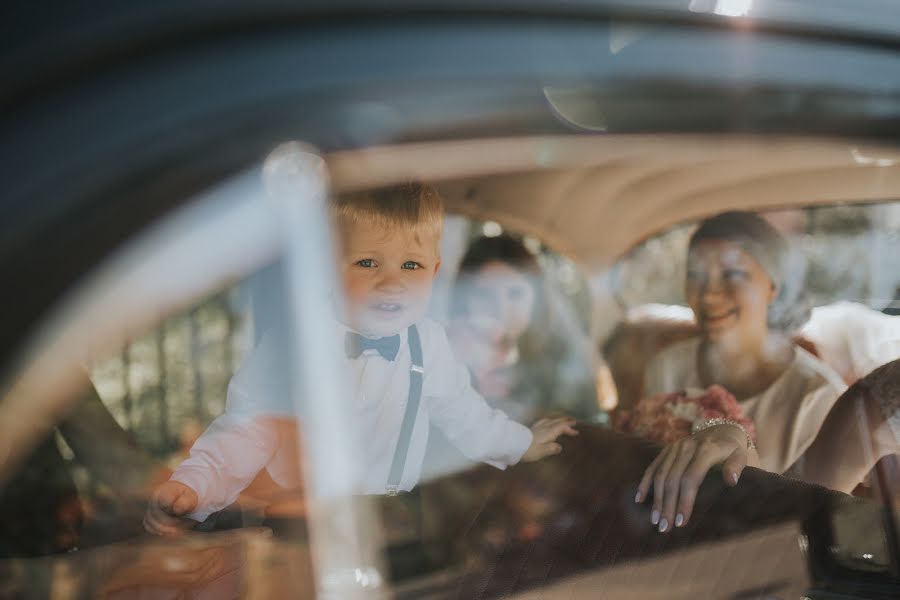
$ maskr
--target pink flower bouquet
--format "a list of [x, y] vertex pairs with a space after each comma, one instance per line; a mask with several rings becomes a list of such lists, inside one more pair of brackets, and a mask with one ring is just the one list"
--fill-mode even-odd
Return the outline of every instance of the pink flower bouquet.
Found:
[[620, 432], [634, 434], [662, 444], [674, 442], [690, 435], [694, 423], [716, 418], [723, 418], [735, 421], [744, 426], [751, 438], [755, 440], [755, 429], [752, 421], [744, 416], [742, 408], [733, 395], [720, 385], [714, 385], [703, 391], [698, 390], [659, 394], [641, 399], [631, 410], [618, 411], [613, 421], [614, 429]]

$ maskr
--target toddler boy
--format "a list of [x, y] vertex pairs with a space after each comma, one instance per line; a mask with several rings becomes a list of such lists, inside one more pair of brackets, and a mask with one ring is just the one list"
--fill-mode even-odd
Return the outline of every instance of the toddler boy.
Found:
[[[454, 358], [443, 327], [424, 317], [440, 262], [439, 244], [443, 223], [443, 206], [437, 193], [428, 186], [413, 183], [335, 198], [330, 206], [341, 246], [340, 271], [345, 303], [336, 310], [335, 334], [343, 337], [345, 371], [353, 399], [353, 431], [364, 441], [362, 494], [388, 494], [411, 490], [419, 481], [430, 423], [440, 428], [454, 445], [470, 459], [485, 462], [501, 469], [523, 460], [534, 461], [562, 451], [556, 440], [560, 435], [576, 435], [574, 420], [565, 417], [538, 421], [530, 430], [489, 406], [472, 387], [467, 369]], [[194, 444], [190, 456], [153, 495], [143, 522], [148, 531], [161, 534], [176, 533], [183, 525], [182, 515], [200, 521], [233, 502], [264, 467], [275, 482], [286, 488], [299, 486], [297, 460], [291, 459], [278, 428], [269, 419], [253, 417], [265, 412], [267, 389], [266, 365], [275, 360], [275, 352], [265, 338], [230, 382], [226, 410]]]

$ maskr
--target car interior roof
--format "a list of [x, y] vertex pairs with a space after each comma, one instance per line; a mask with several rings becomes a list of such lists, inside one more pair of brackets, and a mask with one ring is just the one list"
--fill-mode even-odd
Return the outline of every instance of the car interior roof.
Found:
[[336, 192], [356, 190], [413, 178], [436, 182], [449, 212], [497, 222], [522, 233], [533, 235], [586, 268], [605, 268], [637, 242], [675, 224], [727, 210], [762, 210], [835, 203], [884, 201], [900, 197], [900, 149], [854, 140], [798, 136], [603, 134], [454, 141], [377, 147], [329, 154], [328, 159]]

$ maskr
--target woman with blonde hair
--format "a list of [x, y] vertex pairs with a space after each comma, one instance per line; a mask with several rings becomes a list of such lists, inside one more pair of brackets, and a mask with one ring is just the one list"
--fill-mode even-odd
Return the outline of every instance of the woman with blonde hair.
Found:
[[644, 473], [635, 501], [642, 502], [653, 488], [652, 522], [663, 532], [684, 525], [689, 519], [696, 491], [710, 467], [721, 463], [727, 484], [736, 484], [746, 464], [849, 493], [880, 458], [899, 449], [890, 427], [900, 396], [890, 382], [900, 382], [900, 369], [894, 362], [875, 370], [848, 389], [835, 371], [791, 340], [791, 334], [809, 317], [806, 305], [798, 298], [803, 278], [791, 269], [797, 266], [786, 240], [760, 216], [745, 212], [726, 212], [703, 221], [689, 242], [686, 288], [687, 301], [693, 310], [700, 335], [666, 348], [653, 358], [645, 371], [644, 396], [721, 385], [737, 399], [745, 415], [756, 425], [756, 447], [741, 424], [720, 418], [694, 424], [694, 434], [666, 447]]

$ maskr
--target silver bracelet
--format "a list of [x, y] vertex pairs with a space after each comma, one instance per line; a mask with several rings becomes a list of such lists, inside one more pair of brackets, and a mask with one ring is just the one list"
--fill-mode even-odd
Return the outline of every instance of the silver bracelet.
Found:
[[726, 425], [732, 426], [737, 428], [746, 436], [747, 442], [747, 450], [756, 450], [755, 445], [747, 429], [739, 422], [731, 419], [723, 418], [713, 418], [700, 421], [695, 421], [692, 426], [692, 435], [715, 426]]

